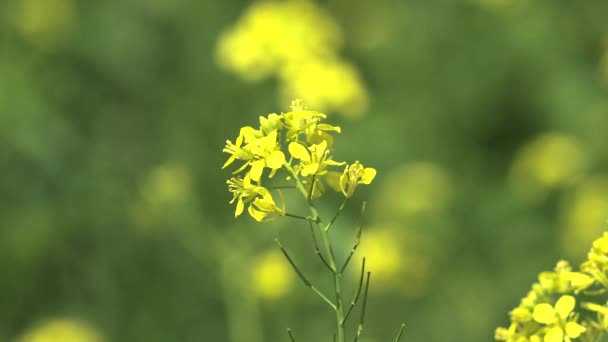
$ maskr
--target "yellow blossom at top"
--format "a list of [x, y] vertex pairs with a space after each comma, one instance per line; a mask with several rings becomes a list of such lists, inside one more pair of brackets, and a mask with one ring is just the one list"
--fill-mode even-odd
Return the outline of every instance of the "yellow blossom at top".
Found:
[[74, 13], [74, 5], [73, 0], [21, 0], [18, 14], [15, 19], [17, 28], [26, 38], [36, 43], [46, 44], [69, 32], [73, 23]]
[[17, 342], [102, 342], [103, 340], [100, 334], [89, 326], [81, 322], [68, 319], [54, 319], [42, 323], [34, 327], [17, 339]]
[[245, 80], [253, 81], [261, 79], [277, 72], [288, 64], [296, 64], [300, 61], [323, 56], [331, 55], [342, 46], [343, 40], [341, 31], [333, 19], [313, 1], [307, 0], [288, 0], [286, 1], [264, 1], [254, 2], [239, 19], [236, 24], [221, 35], [217, 48], [217, 60], [221, 67], [238, 74]]
[[586, 159], [584, 147], [575, 137], [560, 134], [550, 133], [538, 137], [520, 149], [513, 162], [509, 175], [509, 182], [514, 191], [527, 198], [536, 199], [551, 189], [572, 183], [584, 172], [586, 164]]
[[294, 281], [293, 272], [290, 268], [283, 255], [277, 251], [274, 250], [266, 252], [254, 259], [252, 267], [253, 273], [253, 289], [258, 296], [268, 299], [275, 299], [283, 296], [289, 292], [293, 286]]

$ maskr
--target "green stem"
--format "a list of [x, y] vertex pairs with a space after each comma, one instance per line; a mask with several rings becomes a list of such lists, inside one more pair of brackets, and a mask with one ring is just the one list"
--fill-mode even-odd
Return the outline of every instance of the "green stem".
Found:
[[338, 270], [336, 261], [328, 231], [321, 223], [320, 217], [317, 209], [312, 201], [310, 194], [300, 180], [298, 176], [288, 163], [284, 163], [285, 169], [289, 172], [296, 182], [296, 187], [301, 193], [306, 200], [310, 210], [311, 216], [315, 219], [315, 223], [320, 234], [323, 246], [325, 250], [330, 268], [331, 268], [334, 281], [334, 286], [336, 301], [335, 306], [337, 337], [336, 342], [345, 342], [345, 332], [343, 323], [344, 319], [344, 311], [341, 273]]

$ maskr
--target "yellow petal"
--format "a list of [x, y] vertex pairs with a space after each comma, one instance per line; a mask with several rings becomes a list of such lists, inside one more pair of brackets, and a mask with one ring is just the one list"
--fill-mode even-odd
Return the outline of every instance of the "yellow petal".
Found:
[[319, 167], [319, 164], [317, 163], [311, 163], [313, 164], [306, 165], [301, 171], [302, 176], [307, 176], [316, 173]]
[[575, 303], [575, 298], [571, 296], [567, 295], [564, 295], [556, 302], [555, 307], [555, 311], [563, 318], [567, 317], [570, 312], [574, 309]]
[[264, 160], [260, 160], [253, 162], [251, 165], [250, 176], [251, 174], [251, 179], [256, 181], [257, 182], [260, 180], [263, 170], [265, 164]]
[[285, 160], [285, 156], [282, 151], [274, 150], [266, 159], [266, 165], [271, 168], [276, 170], [277, 169], [281, 168]]
[[239, 198], [236, 205], [235, 216], [236, 217], [237, 217], [242, 214], [244, 207], [244, 203], [242, 199], [243, 198]]
[[561, 328], [557, 326], [556, 326], [547, 331], [547, 332], [544, 337], [544, 342], [563, 342], [563, 332]]
[[375, 177], [377, 172], [374, 168], [365, 168], [364, 170], [364, 174], [362, 178], [359, 182], [361, 184], [370, 184]]
[[324, 164], [332, 166], [340, 166], [345, 164], [345, 162], [337, 162], [333, 160], [329, 159], [323, 162]]
[[295, 142], [291, 142], [288, 147], [288, 149], [291, 155], [295, 158], [306, 162], [310, 162], [310, 156], [308, 151], [305, 147], [300, 144]]
[[328, 171], [323, 177], [328, 186], [334, 190], [334, 191], [339, 192], [341, 191], [340, 184], [340, 178], [342, 174], [342, 173], [334, 171]]
[[254, 205], [250, 205], [248, 209], [248, 211], [251, 217], [253, 217], [256, 221], [261, 222], [263, 221], [266, 215], [264, 212], [256, 210], [253, 206]]
[[568, 322], [565, 327], [566, 335], [571, 338], [575, 338], [579, 337], [582, 333], [586, 331], [586, 328], [579, 324], [575, 322]]
[[236, 156], [234, 154], [229, 157], [229, 158], [222, 167], [222, 169], [226, 168], [229, 165], [236, 159]]
[[556, 321], [555, 312], [553, 308], [550, 304], [546, 303], [542, 303], [535, 306], [533, 313], [534, 320], [540, 323], [548, 324], [552, 324]]

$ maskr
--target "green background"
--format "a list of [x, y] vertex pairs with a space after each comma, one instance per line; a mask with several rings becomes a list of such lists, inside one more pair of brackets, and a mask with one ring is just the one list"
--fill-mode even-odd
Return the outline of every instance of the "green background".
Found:
[[[288, 294], [272, 301], [254, 296], [249, 276], [254, 256], [274, 247], [273, 238], [278, 235], [322, 290], [331, 287], [313, 254], [304, 223], [286, 219], [260, 225], [245, 215], [235, 220], [225, 182], [230, 172], [219, 169], [228, 156], [221, 152], [226, 139], [235, 139], [241, 126], [257, 124], [258, 116], [286, 109], [278, 100], [276, 79], [250, 85], [216, 66], [214, 51], [219, 34], [235, 23], [251, 1], [171, 0], [73, 1], [70, 26], [34, 36], [20, 28], [22, 1], [4, 0], [0, 6], [0, 340], [11, 341], [38, 322], [61, 316], [87, 321], [111, 341], [288, 341], [285, 329], [291, 327], [300, 341], [331, 341], [333, 314], [299, 281]], [[336, 160], [358, 160], [379, 170], [373, 185], [361, 189], [355, 200], [368, 199], [373, 214], [364, 219], [371, 225], [383, 219], [381, 189], [392, 169], [422, 160], [442, 168], [450, 180], [450, 199], [439, 212], [425, 213], [406, 223], [395, 217], [391, 224], [426, 242], [430, 249], [430, 274], [421, 293], [411, 296], [372, 280], [363, 341], [391, 341], [401, 322], [406, 322], [405, 341], [492, 341], [495, 327], [508, 324], [508, 311], [516, 306], [540, 271], [551, 269], [559, 258], [567, 257], [576, 264], [585, 258], [586, 244], [568, 255], [562, 241], [563, 217], [576, 182], [548, 190], [533, 200], [516, 195], [508, 183], [509, 170], [520, 148], [547, 131], [577, 138], [589, 159], [582, 179], [607, 172], [608, 80], [601, 78], [601, 59], [608, 47], [608, 1], [391, 1], [335, 0], [322, 3], [345, 31], [346, 47], [340, 52], [357, 66], [369, 91], [370, 105], [364, 117], [352, 120], [329, 113], [329, 122], [341, 126], [344, 132], [336, 140]], [[350, 208], [333, 234], [342, 257], [350, 247], [351, 228], [359, 213], [356, 205]], [[167, 190], [159, 200], [153, 179], [164, 179], [158, 167], [169, 169]], [[41, 13], [59, 11], [50, 1]], [[604, 219], [591, 228], [601, 235]], [[393, 281], [409, 283], [406, 273]], [[378, 31], [380, 43], [368, 44]], [[322, 207], [328, 211], [336, 204], [330, 201]]]

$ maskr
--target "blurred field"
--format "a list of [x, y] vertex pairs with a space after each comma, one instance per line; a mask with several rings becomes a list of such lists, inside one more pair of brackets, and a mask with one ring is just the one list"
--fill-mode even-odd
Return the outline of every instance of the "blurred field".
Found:
[[[5, 0], [0, 3], [0, 281], [0, 341], [21, 342], [178, 341], [287, 342], [286, 327], [292, 328], [298, 341], [330, 341], [333, 315], [295, 276], [273, 244], [277, 235], [322, 290], [331, 286], [312, 250], [306, 225], [286, 219], [262, 225], [245, 216], [235, 219], [226, 185], [229, 172], [220, 168], [228, 156], [221, 152], [227, 139], [235, 139], [241, 126], [257, 124], [258, 116], [287, 110], [292, 97], [303, 98], [311, 109], [323, 110], [343, 131], [335, 141], [335, 159], [360, 161], [379, 170], [376, 180], [357, 194], [355, 203], [368, 200], [362, 247], [373, 273], [363, 342], [391, 341], [401, 322], [406, 322], [404, 341], [489, 341], [541, 270], [550, 269], [560, 257], [578, 264], [584, 257], [591, 241], [607, 228], [608, 207], [608, 1], [453, 0], [448, 1], [338, 0], [267, 3], [256, 1], [134, 0], [84, 1], [72, 0]], [[360, 207], [352, 205], [332, 233], [345, 257], [349, 249]], [[330, 212], [336, 204], [328, 200], [321, 209]], [[353, 271], [352, 284], [346, 291], [354, 291], [357, 275]]]

